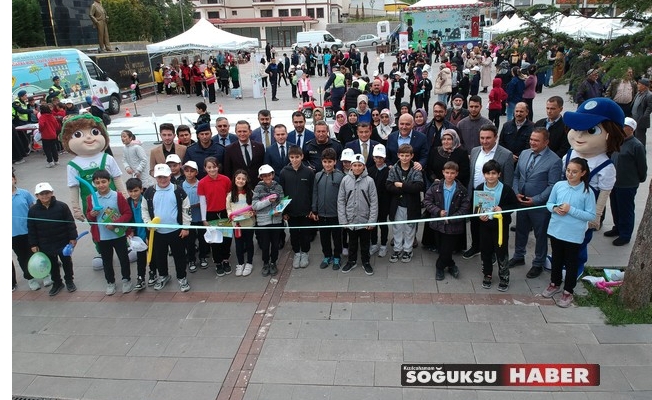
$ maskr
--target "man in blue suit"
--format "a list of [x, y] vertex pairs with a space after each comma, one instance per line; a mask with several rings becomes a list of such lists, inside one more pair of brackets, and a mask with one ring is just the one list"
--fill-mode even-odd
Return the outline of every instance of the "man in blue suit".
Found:
[[426, 137], [423, 133], [413, 130], [414, 122], [414, 118], [409, 114], [402, 114], [399, 118], [398, 127], [398, 131], [394, 131], [388, 136], [386, 148], [387, 152], [387, 157], [386, 162], [388, 166], [392, 166], [398, 162], [398, 149], [400, 145], [405, 143], [409, 144], [413, 147], [414, 157], [413, 156], [415, 170], [420, 171], [427, 165], [428, 154], [429, 150]]
[[315, 138], [314, 132], [310, 130], [305, 128], [305, 117], [301, 111], [295, 111], [292, 115], [292, 121], [295, 129], [288, 134], [287, 140], [291, 143], [298, 145], [303, 151], [305, 148], [305, 144], [309, 141]]
[[228, 119], [225, 117], [218, 117], [215, 124], [218, 133], [212, 137], [213, 141], [225, 147], [229, 145], [238, 141], [237, 135], [229, 132], [230, 126]]
[[[530, 135], [529, 143], [531, 149], [523, 150], [519, 158], [514, 172], [513, 187], [520, 205], [524, 208], [545, 205], [555, 183], [561, 179], [562, 164], [559, 157], [553, 151], [548, 148], [549, 138], [549, 132], [543, 127], [536, 127]], [[515, 242], [515, 252], [513, 258], [509, 260], [508, 266], [512, 267], [525, 264], [525, 255], [530, 230], [533, 230], [536, 242], [535, 247], [535, 256], [532, 263], [532, 267], [527, 274], [527, 278], [537, 278], [543, 270], [548, 251], [547, 239], [547, 229], [551, 214], [546, 208], [533, 210], [521, 211], [517, 213]]]
[[[286, 126], [282, 124], [278, 124], [274, 126], [274, 132], [275, 142], [266, 149], [264, 163], [269, 165], [276, 171], [281, 171], [283, 167], [287, 166], [289, 162], [288, 151], [289, 147], [295, 144], [287, 141], [288, 134]], [[274, 177], [277, 181], [280, 174], [276, 174]]]
[[262, 143], [265, 149], [274, 142], [274, 134], [272, 130], [271, 123], [271, 113], [269, 110], [263, 109], [258, 112], [258, 119], [260, 127], [253, 130], [251, 135], [250, 140]]
[[373, 148], [379, 143], [373, 140], [370, 140], [371, 134], [371, 127], [369, 123], [364, 122], [357, 125], [357, 133], [358, 139], [348, 142], [345, 147], [353, 150], [354, 154], [360, 154], [366, 158], [365, 163], [368, 168], [375, 164], [372, 154], [373, 154]]

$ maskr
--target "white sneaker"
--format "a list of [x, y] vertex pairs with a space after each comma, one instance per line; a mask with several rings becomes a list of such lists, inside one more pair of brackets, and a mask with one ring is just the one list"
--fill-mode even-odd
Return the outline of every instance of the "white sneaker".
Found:
[[111, 296], [115, 294], [116, 292], [116, 287], [115, 283], [109, 283], [107, 286], [105, 294], [108, 296]]
[[44, 287], [48, 287], [52, 285], [53, 283], [52, 278], [51, 280], [51, 275], [47, 275], [43, 280], [43, 285]]
[[28, 283], [30, 290], [35, 291], [40, 289], [41, 288], [39, 282], [35, 279], [33, 278], [28, 281]]
[[46, 168], [53, 168], [55, 166], [54, 162], [49, 162], [48, 164], [47, 162]]
[[295, 253], [293, 260], [293, 268], [296, 269], [300, 268], [301, 260], [301, 253]]
[[349, 255], [348, 248], [344, 247], [342, 250], [342, 253], [340, 253], [344, 256], [348, 256]]
[[301, 252], [300, 255], [300, 268], [306, 268], [309, 264], [309, 258], [308, 253]]
[[238, 264], [237, 266], [236, 264], [235, 275], [236, 276], [242, 276], [243, 274], [244, 265]]
[[131, 292], [133, 287], [132, 286], [132, 282], [129, 280], [123, 280], [122, 283], [122, 293], [125, 294]]
[[387, 246], [383, 246], [381, 245], [378, 252], [378, 257], [385, 257], [387, 253]]
[[253, 268], [252, 264], [248, 263], [246, 265], [245, 263], [244, 269], [242, 273], [242, 276], [247, 276], [251, 274]]
[[190, 290], [190, 286], [187, 280], [187, 278], [181, 278], [183, 279], [178, 279], [179, 287], [180, 291], [183, 292], [187, 292]]
[[378, 252], [379, 250], [379, 245], [375, 244], [370, 246], [369, 254], [372, 255]]
[[56, 165], [60, 165], [60, 162], [59, 161], [55, 161], [54, 164]]

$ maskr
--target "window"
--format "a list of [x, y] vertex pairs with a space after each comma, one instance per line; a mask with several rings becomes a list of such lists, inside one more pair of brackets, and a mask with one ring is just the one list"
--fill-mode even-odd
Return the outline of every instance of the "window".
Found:
[[317, 11], [316, 16], [317, 14], [317, 18], [324, 18], [324, 9], [322, 8], [317, 8], [316, 11]]
[[201, 13], [199, 12], [193, 12], [193, 19], [196, 20], [203, 18], [201, 17]]
[[260, 16], [263, 17], [273, 17], [273, 13], [272, 10], [260, 10]]
[[287, 17], [289, 16], [289, 12], [288, 9], [279, 9], [278, 12], [279, 17]]
[[232, 10], [232, 16], [237, 16], [238, 14], [237, 15], [237, 10]]
[[315, 18], [315, 9], [313, 8], [308, 8], [307, 11], [307, 15], [312, 18]]
[[291, 16], [300, 16], [302, 15], [301, 10], [302, 9], [291, 9]]
[[219, 0], [207, 0], [206, 4], [220, 4]]
[[207, 14], [208, 19], [218, 19], [220, 18], [220, 14], [219, 11], [209, 11]]

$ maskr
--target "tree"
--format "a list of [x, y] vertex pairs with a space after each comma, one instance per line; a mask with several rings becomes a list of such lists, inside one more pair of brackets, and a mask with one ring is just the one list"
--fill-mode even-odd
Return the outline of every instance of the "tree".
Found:
[[38, 0], [12, 0], [12, 47], [30, 47], [43, 46], [45, 43], [44, 29], [42, 24], [40, 8]]

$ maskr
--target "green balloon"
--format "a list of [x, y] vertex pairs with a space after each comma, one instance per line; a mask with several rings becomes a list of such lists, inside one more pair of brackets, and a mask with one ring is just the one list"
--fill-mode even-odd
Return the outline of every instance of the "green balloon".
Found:
[[47, 255], [42, 252], [35, 252], [30, 258], [28, 264], [28, 270], [32, 277], [38, 279], [42, 279], [46, 277], [50, 274], [51, 268], [51, 262]]

